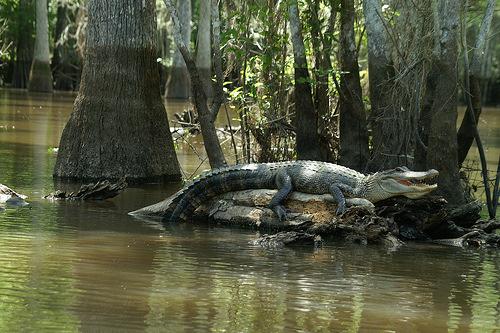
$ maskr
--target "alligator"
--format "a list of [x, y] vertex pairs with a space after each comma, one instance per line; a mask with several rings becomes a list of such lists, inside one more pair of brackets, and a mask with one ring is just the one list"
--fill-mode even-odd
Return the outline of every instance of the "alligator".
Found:
[[174, 222], [188, 220], [201, 204], [218, 195], [228, 192], [251, 189], [279, 189], [270, 202], [269, 206], [281, 221], [286, 219], [287, 211], [282, 204], [291, 191], [295, 191], [313, 194], [331, 194], [337, 203], [337, 214], [342, 214], [346, 209], [346, 198], [356, 198], [357, 205], [369, 205], [394, 196], [404, 196], [414, 199], [422, 197], [437, 188], [434, 179], [440, 174], [434, 169], [419, 172], [410, 170], [405, 166], [372, 174], [364, 174], [346, 167], [326, 162], [300, 160], [296, 161], [269, 163], [243, 164], [219, 168], [202, 174], [175, 194], [163, 201], [129, 213], [130, 215], [157, 216], [162, 217], [163, 221]]
[[201, 204], [216, 196], [227, 192], [251, 189], [275, 188], [279, 190], [268, 205], [273, 210], [280, 220], [286, 219], [287, 212], [282, 203], [292, 190], [314, 194], [331, 194], [337, 204], [337, 214], [342, 214], [346, 209], [346, 198], [356, 198], [356, 204], [368, 206], [385, 199], [396, 196], [404, 196], [414, 199], [421, 197], [436, 189], [437, 185], [431, 183], [439, 173], [433, 169], [420, 172], [412, 171], [405, 167], [400, 167], [367, 175], [342, 166], [330, 163], [314, 161], [292, 161], [286, 162], [234, 165], [212, 170], [204, 174], [167, 199], [156, 204], [131, 212], [130, 215], [146, 215], [161, 216], [165, 222], [187, 221]]

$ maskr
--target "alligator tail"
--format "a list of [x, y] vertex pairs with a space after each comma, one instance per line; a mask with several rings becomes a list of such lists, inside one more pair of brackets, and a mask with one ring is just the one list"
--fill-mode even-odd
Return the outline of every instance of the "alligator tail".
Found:
[[187, 185], [181, 190], [170, 197], [160, 202], [129, 213], [131, 215], [154, 216], [161, 217], [163, 221], [175, 222], [188, 220], [193, 214], [196, 209], [203, 203], [218, 195], [228, 192], [248, 189], [269, 188], [274, 188], [274, 173], [264, 164], [249, 164], [232, 166], [216, 169], [203, 174], [199, 177]]
[[221, 194], [233, 191], [263, 188], [274, 188], [274, 179], [269, 172], [260, 172], [260, 170], [246, 169], [248, 168], [228, 169], [216, 169], [212, 172], [199, 178], [193, 182], [183, 190], [181, 196], [172, 199], [171, 205], [176, 205], [168, 219], [169, 222], [185, 221], [189, 219], [200, 205]]

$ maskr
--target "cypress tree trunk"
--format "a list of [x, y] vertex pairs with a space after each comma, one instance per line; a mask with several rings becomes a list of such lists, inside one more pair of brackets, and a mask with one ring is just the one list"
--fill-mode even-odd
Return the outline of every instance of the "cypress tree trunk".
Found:
[[32, 0], [20, 0], [18, 5], [17, 20], [18, 32], [16, 42], [16, 58], [13, 71], [12, 84], [13, 88], [26, 88], [29, 80], [29, 73], [32, 62], [33, 50], [33, 40], [32, 36], [33, 32], [33, 22], [31, 13], [33, 9], [33, 5]]
[[113, 179], [124, 177], [135, 182], [154, 180], [180, 179], [180, 173], [166, 114], [159, 91], [159, 77], [157, 65], [155, 4], [153, 0], [89, 0], [88, 5], [88, 17], [87, 36], [84, 57], [84, 65], [80, 90], [74, 105], [74, 110], [63, 132], [54, 173], [54, 177], [82, 180], [92, 180], [104, 178]]
[[341, 21], [340, 44], [339, 59], [341, 68], [340, 95], [340, 161], [342, 165], [361, 171], [365, 169], [369, 157], [368, 144], [368, 135], [366, 125], [366, 116], [362, 99], [362, 94], [359, 74], [358, 57], [354, 33], [354, 17], [355, 13], [353, 0], [341, 0]]
[[196, 64], [198, 68], [205, 92], [208, 98], [213, 96], [212, 85], [212, 81], [211, 36], [210, 32], [211, 22], [211, 0], [200, 0], [200, 10], [198, 27], [197, 42]]
[[35, 46], [33, 60], [30, 72], [30, 76], [28, 86], [28, 91], [43, 92], [52, 92], [53, 88], [52, 75], [50, 64], [50, 59], [48, 39], [48, 23], [47, 0], [36, 0], [36, 29]]
[[437, 21], [435, 32], [435, 48], [433, 54], [433, 65], [436, 73], [435, 82], [435, 92], [431, 108], [431, 121], [428, 141], [427, 168], [437, 169], [440, 173], [438, 180], [438, 191], [453, 205], [464, 203], [464, 195], [460, 185], [459, 171], [457, 160], [457, 138], [456, 133], [457, 111], [458, 61], [458, 35], [460, 11], [463, 6], [462, 1], [454, 0], [437, 0], [434, 17]]
[[[175, 51], [172, 65], [166, 87], [165, 98], [171, 98], [186, 99], [190, 97], [190, 85], [189, 74], [185, 62], [181, 53], [177, 47]], [[191, 31], [191, 0], [178, 0], [177, 5], [181, 27], [182, 37], [189, 50]]]
[[321, 160], [320, 142], [319, 142], [316, 111], [314, 107], [307, 63], [301, 25], [299, 16], [297, 0], [291, 0], [289, 6], [289, 16], [291, 36], [293, 46], [294, 60], [294, 78], [295, 116], [296, 142], [297, 158], [304, 160]]

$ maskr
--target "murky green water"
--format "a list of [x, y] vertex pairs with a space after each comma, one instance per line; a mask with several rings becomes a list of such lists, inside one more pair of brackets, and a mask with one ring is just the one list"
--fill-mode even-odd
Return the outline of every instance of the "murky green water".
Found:
[[[493, 251], [468, 251], [431, 245], [411, 245], [392, 252], [380, 248], [328, 244], [319, 250], [302, 249], [264, 250], [248, 244], [257, 235], [250, 231], [204, 226], [181, 225], [164, 230], [158, 225], [139, 221], [128, 216], [126, 212], [160, 200], [177, 189], [179, 185], [165, 186], [151, 185], [130, 189], [110, 202], [96, 203], [47, 202], [39, 197], [53, 190], [51, 172], [56, 157], [50, 148], [58, 145], [59, 136], [71, 109], [73, 95], [61, 94], [50, 96], [0, 90], [0, 182], [30, 196], [31, 207], [18, 209], [10, 208], [0, 214], [0, 332], [144, 331], [155, 332], [374, 332], [500, 332], [500, 253]], [[199, 160], [179, 142], [179, 158], [186, 172], [195, 172]], [[488, 127], [496, 121], [498, 130], [499, 114], [491, 112], [486, 115]], [[488, 140], [498, 140], [499, 132], [494, 130]], [[183, 105], [169, 103], [169, 110]], [[189, 142], [202, 150], [201, 144]]]

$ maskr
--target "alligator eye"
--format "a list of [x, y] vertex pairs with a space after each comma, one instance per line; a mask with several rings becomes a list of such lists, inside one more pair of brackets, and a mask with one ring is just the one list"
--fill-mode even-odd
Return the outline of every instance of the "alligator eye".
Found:
[[406, 171], [406, 168], [404, 167], [396, 167], [395, 170], [398, 171], [402, 172]]

